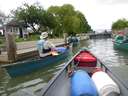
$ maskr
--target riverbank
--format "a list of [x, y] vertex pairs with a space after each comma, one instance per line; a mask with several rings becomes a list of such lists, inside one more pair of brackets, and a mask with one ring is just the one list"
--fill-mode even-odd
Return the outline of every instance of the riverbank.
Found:
[[[23, 60], [24, 59], [31, 58], [37, 56], [38, 56], [38, 52], [36, 46], [36, 42], [38, 41], [30, 41], [26, 42], [22, 42], [15, 44], [17, 45], [17, 49], [16, 54], [17, 52], [16, 57], [16, 61]], [[7, 52], [2, 52], [0, 56], [0, 64], [6, 63], [10, 63], [11, 61], [8, 60]], [[51, 42], [57, 46], [60, 45], [64, 44], [64, 39], [58, 38], [60, 39], [56, 38], [58, 39], [50, 39]]]
[[[35, 57], [39, 56], [36, 46], [37, 41], [26, 41], [28, 42], [24, 42], [16, 43], [17, 48], [16, 55], [16, 61], [14, 62], [26, 59]], [[0, 64], [5, 64], [12, 63], [12, 61], [9, 61], [8, 58], [7, 52], [2, 52], [0, 55]], [[52, 39], [48, 39], [54, 44], [56, 45], [54, 46], [58, 46], [66, 44], [65, 43], [65, 42], [64, 38], [56, 38]], [[78, 39], [83, 40], [89, 39], [88, 35], [84, 34], [80, 35], [80, 38]]]

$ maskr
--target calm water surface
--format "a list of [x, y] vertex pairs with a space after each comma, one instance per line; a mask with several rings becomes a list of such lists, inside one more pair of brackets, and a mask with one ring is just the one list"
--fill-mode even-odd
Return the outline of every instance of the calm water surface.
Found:
[[[0, 70], [0, 96], [15, 96], [15, 93], [19, 90], [23, 89], [27, 89], [33, 92], [38, 91], [47, 84], [48, 81], [63, 67], [65, 63], [63, 62], [59, 62], [55, 64], [52, 64], [49, 66], [42, 68], [42, 69], [32, 73], [24, 76], [20, 76], [15, 78], [10, 78], [6, 72], [1, 69]], [[71, 52], [71, 56], [76, 53], [79, 49], [83, 47], [87, 47], [100, 59], [108, 66], [117, 66], [115, 67], [122, 66], [127, 66], [128, 62], [128, 56], [127, 52], [120, 51], [113, 49], [113, 46], [112, 39], [100, 39], [102, 40], [97, 39], [95, 40], [81, 41], [81, 43], [73, 48], [73, 52]]]

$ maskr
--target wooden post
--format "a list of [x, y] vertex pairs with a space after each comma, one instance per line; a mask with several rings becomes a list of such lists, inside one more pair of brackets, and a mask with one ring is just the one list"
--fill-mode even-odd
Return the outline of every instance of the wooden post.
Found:
[[6, 45], [8, 58], [9, 62], [14, 62], [16, 59], [16, 45], [15, 41], [14, 34], [13, 32], [6, 32]]

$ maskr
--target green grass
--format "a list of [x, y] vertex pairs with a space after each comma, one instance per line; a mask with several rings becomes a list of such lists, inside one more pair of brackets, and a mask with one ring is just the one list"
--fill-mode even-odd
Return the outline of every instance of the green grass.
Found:
[[5, 38], [2, 36], [0, 36], [0, 44], [3, 44], [5, 42]]
[[[40, 34], [31, 34], [28, 38], [24, 39], [25, 38], [20, 38], [16, 37], [15, 40], [17, 42], [24, 42], [27, 41], [25, 42], [30, 41], [36, 41], [40, 39], [40, 37], [39, 39]], [[5, 45], [5, 41], [6, 42], [4, 37], [1, 37], [0, 35], [0, 48]]]
[[0, 39], [0, 44], [3, 44], [3, 40]]
[[17, 43], [18, 42], [31, 41], [34, 41], [39, 40], [39, 36], [41, 35], [37, 34], [34, 34], [32, 35], [31, 35], [27, 38], [17, 38], [15, 39]]
[[[31, 34], [31, 36], [30, 34], [28, 38], [23, 38], [15, 37], [15, 41], [18, 42], [33, 41], [36, 41], [40, 39], [39, 36], [40, 38], [40, 34]], [[3, 45], [5, 43], [5, 39], [1, 38], [0, 39], [0, 45]], [[50, 35], [49, 38], [52, 38]]]
[[38, 34], [34, 35], [31, 35], [30, 38], [32, 40], [39, 40], [40, 38], [39, 39], [40, 35]]

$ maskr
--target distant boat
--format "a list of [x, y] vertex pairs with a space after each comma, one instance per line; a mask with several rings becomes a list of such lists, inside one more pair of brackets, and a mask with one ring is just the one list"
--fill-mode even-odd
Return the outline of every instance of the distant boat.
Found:
[[114, 42], [114, 48], [117, 49], [124, 50], [128, 51], [128, 38], [126, 36], [118, 35], [114, 38], [113, 44]]
[[67, 58], [68, 58], [69, 54], [69, 48], [65, 48], [65, 51], [64, 49], [63, 47], [63, 52], [58, 52], [60, 53], [56, 55], [49, 53], [51, 52], [43, 54], [42, 55], [40, 58], [30, 59], [32, 60], [21, 61], [16, 63], [3, 65], [1, 67], [5, 69], [6, 69], [7, 73], [12, 77], [14, 77], [27, 74], [39, 69], [43, 68], [45, 66], [56, 63], [57, 62], [64, 60]]
[[75, 36], [70, 36], [72, 37], [68, 37], [67, 41], [68, 43], [72, 43], [73, 45], [77, 45], [78, 44], [80, 40], [79, 37]]

